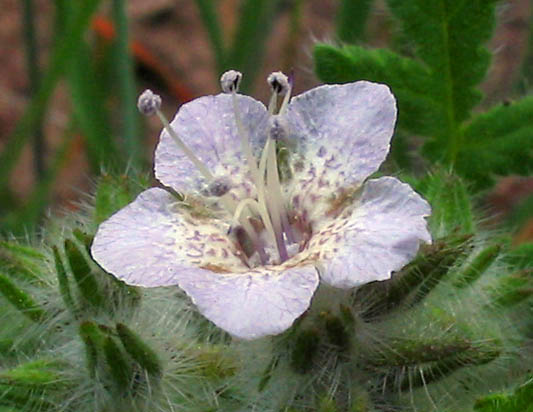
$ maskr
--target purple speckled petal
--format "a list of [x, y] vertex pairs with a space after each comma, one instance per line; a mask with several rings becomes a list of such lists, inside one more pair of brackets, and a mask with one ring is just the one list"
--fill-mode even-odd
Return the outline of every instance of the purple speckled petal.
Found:
[[387, 156], [396, 119], [396, 102], [388, 87], [381, 84], [361, 81], [342, 85], [326, 85], [318, 87], [293, 98], [288, 108], [287, 117], [289, 123], [291, 140], [297, 145], [296, 154], [292, 157], [294, 176], [289, 192], [298, 197], [296, 201], [300, 207], [311, 212], [316, 204], [323, 201], [344, 188], [361, 184], [369, 176], [376, 171]]
[[305, 158], [314, 163], [316, 168], [335, 170], [343, 186], [360, 183], [377, 170], [388, 154], [390, 141], [393, 134], [396, 117], [396, 101], [389, 88], [385, 85], [363, 81], [341, 85], [326, 85], [318, 87], [293, 98], [288, 108], [287, 116], [292, 137], [297, 139], [298, 148]]
[[226, 235], [227, 225], [220, 224], [217, 220], [204, 217], [192, 218], [187, 210], [179, 206], [175, 198], [163, 189], [153, 188], [140, 194], [137, 199], [100, 225], [91, 249], [93, 258], [107, 271], [129, 284], [147, 287], [178, 285], [187, 293], [205, 316], [217, 325], [236, 337], [250, 339], [283, 332], [309, 307], [311, 298], [318, 284], [318, 275], [314, 265], [292, 268], [282, 266], [250, 269], [243, 264], [233, 243]]
[[[237, 130], [231, 94], [220, 94], [213, 96], [204, 96], [183, 105], [179, 110], [171, 124], [181, 139], [207, 167], [211, 173], [218, 177], [226, 176], [231, 178], [238, 187], [247, 191], [252, 190], [246, 162], [241, 150], [241, 142]], [[164, 184], [178, 191], [198, 191], [205, 184], [205, 180], [190, 160], [181, 152], [167, 132], [163, 130], [160, 137], [160, 141], [155, 154], [155, 174], [158, 180]], [[251, 144], [254, 149], [258, 151], [265, 139], [267, 115], [264, 105], [250, 97], [242, 95], [237, 95], [237, 104], [244, 128], [248, 131]]]
[[333, 286], [341, 288], [349, 288], [373, 281], [389, 279], [392, 272], [400, 269], [413, 259], [419, 248], [420, 242], [431, 243], [431, 236], [427, 228], [425, 217], [429, 216], [431, 211], [429, 204], [408, 185], [392, 177], [382, 177], [365, 183], [360, 197], [352, 212], [343, 217], [332, 220], [330, 224], [323, 226], [319, 232], [313, 235], [308, 248], [308, 253], [315, 256], [322, 280]]
[[216, 268], [221, 271], [231, 272], [246, 271], [247, 267], [241, 262], [233, 242], [226, 236], [227, 226], [214, 219], [192, 219], [186, 210], [178, 206], [177, 200], [165, 190], [153, 187], [140, 194], [137, 199], [101, 224], [94, 239], [91, 251], [94, 258], [103, 268], [128, 284], [149, 287], [175, 285], [179, 283], [179, 277], [182, 271], [202, 272], [202, 268]]
[[279, 267], [259, 268], [248, 273], [235, 275], [222, 275], [211, 272], [205, 272], [199, 275], [187, 272], [180, 276], [179, 285], [192, 299], [203, 315], [220, 327], [236, 337], [244, 339], [255, 339], [263, 336], [279, 334], [289, 328], [292, 324], [310, 305], [311, 299], [318, 285], [319, 279], [315, 267], [309, 265], [302, 267], [296, 267], [283, 270]]

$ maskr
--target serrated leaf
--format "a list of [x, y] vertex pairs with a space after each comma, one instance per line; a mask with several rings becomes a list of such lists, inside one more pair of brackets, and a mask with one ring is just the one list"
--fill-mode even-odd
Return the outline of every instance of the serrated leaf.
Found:
[[474, 118], [471, 123], [465, 126], [463, 130], [464, 141], [458, 153], [456, 168], [462, 175], [476, 182], [479, 189], [486, 187], [493, 182], [495, 176], [499, 175], [520, 174], [524, 175], [533, 171], [533, 147], [531, 143], [533, 139], [533, 97], [528, 97], [508, 105], [500, 105]]
[[391, 51], [383, 49], [368, 50], [358, 46], [346, 46], [338, 48], [327, 44], [316, 44], [314, 50], [313, 55], [315, 63], [315, 70], [319, 78], [328, 83], [345, 83], [360, 80], [367, 80], [385, 84], [389, 86], [398, 100], [399, 112], [398, 123], [400, 127], [414, 134], [430, 134], [436, 132], [441, 126], [436, 122], [439, 108], [437, 103], [428, 92], [431, 80], [429, 71], [420, 63], [412, 59], [402, 57]]

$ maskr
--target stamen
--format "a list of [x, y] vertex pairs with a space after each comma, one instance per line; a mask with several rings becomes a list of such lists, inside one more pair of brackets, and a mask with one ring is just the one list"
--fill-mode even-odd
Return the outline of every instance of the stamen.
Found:
[[221, 87], [224, 93], [238, 92], [238, 91], [242, 77], [242, 73], [235, 70], [229, 70], [222, 74], [220, 79]]
[[291, 76], [288, 80], [288, 88], [283, 101], [280, 109], [279, 112], [280, 115], [284, 115], [286, 112], [291, 96], [293, 85], [293, 79], [292, 74]]
[[289, 80], [287, 76], [282, 72], [278, 71], [279, 72], [274, 72], [270, 74], [267, 78], [267, 83], [271, 86], [273, 93], [283, 95], [289, 90], [290, 86]]
[[[264, 184], [264, 174], [260, 176], [257, 163], [251, 149], [249, 136], [243, 125], [238, 108], [237, 95], [237, 87], [229, 87], [228, 84], [234, 84], [237, 78], [237, 86], [240, 79], [240, 73], [230, 70], [222, 75], [221, 80], [221, 85], [224, 92], [231, 92], [234, 114], [237, 128], [241, 142], [241, 149], [247, 160], [249, 170], [256, 188], [260, 213], [262, 219], [266, 229], [273, 239], [277, 239], [266, 205], [266, 194]], [[281, 258], [281, 253], [278, 249]]]
[[229, 178], [224, 176], [216, 178], [208, 184], [206, 188], [201, 192], [207, 196], [221, 197], [227, 194], [232, 188], [233, 184]]
[[142, 114], [146, 116], [150, 116], [155, 115], [156, 111], [160, 109], [162, 101], [159, 95], [154, 94], [150, 89], [147, 89], [139, 96], [137, 104], [138, 109]]
[[200, 172], [209, 182], [215, 179], [203, 162], [201, 162], [179, 137], [168, 121], [166, 117], [160, 110], [161, 102], [161, 98], [150, 90], [147, 90], [141, 94], [138, 100], [138, 108], [140, 112], [146, 115], [150, 115], [157, 114], [164, 126], [164, 128], [174, 141], [179, 148], [197, 168]]

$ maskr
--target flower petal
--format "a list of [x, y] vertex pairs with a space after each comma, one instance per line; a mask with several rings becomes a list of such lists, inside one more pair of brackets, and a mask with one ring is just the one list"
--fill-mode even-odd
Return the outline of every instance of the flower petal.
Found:
[[289, 123], [291, 142], [297, 146], [296, 153], [292, 158], [294, 177], [286, 190], [292, 194], [290, 205], [305, 210], [313, 220], [317, 211], [327, 206], [325, 201], [331, 198], [331, 194], [340, 194], [343, 189], [359, 185], [370, 175], [376, 171], [387, 156], [396, 119], [396, 105], [394, 97], [387, 86], [365, 81], [360, 81], [355, 83], [321, 86], [293, 98], [288, 108], [287, 118]]
[[291, 135], [297, 140], [298, 149], [308, 161], [313, 162], [318, 170], [324, 169], [335, 170], [337, 175], [336, 182], [345, 185], [360, 183], [377, 170], [387, 155], [396, 119], [396, 101], [389, 88], [385, 85], [363, 81], [341, 85], [326, 85], [318, 87], [293, 98], [288, 108], [287, 118], [289, 122]]
[[246, 271], [247, 267], [242, 262], [235, 246], [225, 234], [227, 227], [220, 224], [216, 220], [205, 218], [192, 219], [186, 210], [178, 205], [176, 198], [161, 188], [152, 188], [140, 194], [135, 201], [119, 211], [101, 225], [94, 239], [91, 251], [94, 258], [104, 269], [129, 284], [148, 287], [174, 285], [179, 284], [179, 276], [182, 271], [203, 271], [202, 267], [225, 272]]
[[[207, 167], [210, 172], [217, 177], [230, 177], [238, 185], [246, 184], [250, 186], [251, 178], [245, 178], [248, 172], [247, 164], [241, 150], [241, 143], [236, 124], [231, 94], [220, 94], [213, 96], [204, 96], [183, 105], [179, 110], [171, 124], [178, 135], [191, 150]], [[167, 132], [163, 130], [160, 137], [160, 141], [155, 154], [155, 175], [160, 182], [178, 191], [197, 191], [206, 183], [204, 178], [190, 160], [177, 146]], [[237, 104], [244, 129], [248, 132], [252, 147], [258, 147], [265, 140], [267, 113], [263, 104], [247, 96], [237, 95]]]
[[100, 225], [91, 249], [92, 256], [103, 268], [128, 284], [149, 287], [177, 285], [184, 290], [207, 318], [234, 336], [245, 339], [280, 333], [288, 328], [308, 307], [319, 280], [315, 267], [311, 265], [296, 268], [276, 267], [249, 269], [240, 259], [236, 247], [225, 234], [226, 227], [204, 217], [192, 219], [183, 208], [178, 206], [174, 197], [163, 189], [153, 188], [140, 194], [136, 200]]
[[400, 269], [413, 259], [419, 248], [419, 242], [432, 243], [425, 219], [431, 212], [429, 204], [409, 186], [392, 177], [383, 177], [365, 182], [360, 199], [353, 212], [347, 217], [335, 220], [312, 236], [307, 252], [318, 260], [321, 279], [335, 287], [348, 288], [379, 280], [389, 279], [392, 272]]
[[304, 267], [292, 268], [277, 272], [277, 268], [252, 270], [248, 273], [222, 275], [207, 271], [198, 274], [190, 272], [185, 272], [180, 275], [179, 285], [192, 299], [204, 316], [234, 336], [243, 339], [255, 339], [263, 336], [279, 334], [289, 328], [293, 323], [310, 305], [311, 299], [318, 285], [319, 279], [316, 269], [309, 265]]

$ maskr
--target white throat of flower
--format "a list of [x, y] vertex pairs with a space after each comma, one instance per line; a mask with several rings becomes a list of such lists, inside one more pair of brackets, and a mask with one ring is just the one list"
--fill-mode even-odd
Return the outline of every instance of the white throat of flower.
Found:
[[[256, 198], [245, 198], [235, 202], [228, 193], [231, 188], [227, 176], [215, 176], [181, 139], [160, 110], [161, 99], [148, 89], [139, 97], [138, 106], [141, 113], [148, 115], [157, 114], [167, 132], [179, 148], [190, 160], [207, 181], [208, 186], [207, 193], [211, 196], [218, 197], [222, 206], [233, 216], [228, 233], [236, 230], [243, 231], [257, 255], [258, 262], [253, 261], [254, 254], [242, 257], [249, 266], [275, 264], [280, 264], [287, 260], [299, 250], [298, 238], [302, 238], [292, 227], [283, 194], [278, 169], [276, 146], [277, 142], [287, 137], [289, 132], [286, 113], [292, 90], [292, 85], [287, 76], [280, 72], [271, 73], [267, 80], [273, 92], [268, 107], [269, 118], [266, 142], [259, 160], [255, 158], [252, 150], [248, 131], [244, 128], [238, 104], [237, 94], [242, 74], [231, 69], [220, 77], [223, 92], [231, 94], [234, 115], [242, 152], [245, 157], [249, 173], [256, 190]], [[271, 256], [270, 249], [275, 249], [278, 258]], [[278, 111], [278, 96], [284, 96]], [[251, 219], [261, 223], [253, 225]]]

